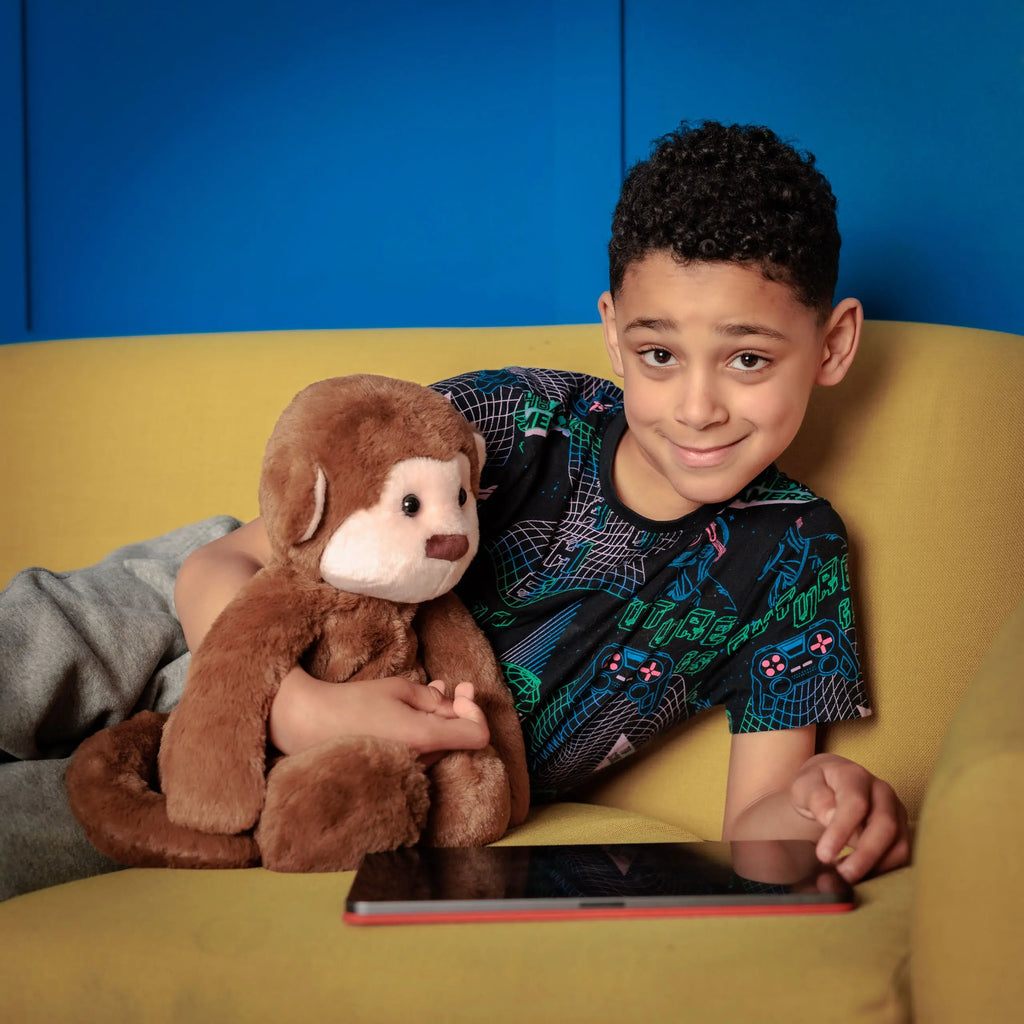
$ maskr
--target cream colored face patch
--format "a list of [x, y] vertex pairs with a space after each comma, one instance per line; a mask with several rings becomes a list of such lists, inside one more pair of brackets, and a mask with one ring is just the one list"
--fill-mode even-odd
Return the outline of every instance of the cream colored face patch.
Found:
[[[400, 602], [417, 603], [436, 597], [452, 588], [476, 552], [479, 539], [476, 505], [470, 490], [470, 461], [462, 453], [447, 462], [426, 458], [413, 458], [397, 462], [388, 473], [378, 501], [371, 507], [356, 511], [341, 524], [326, 544], [319, 566], [324, 580], [339, 589]], [[451, 557], [463, 550], [460, 536], [466, 539], [465, 551], [457, 558]], [[432, 557], [428, 550], [440, 552], [443, 557]]]

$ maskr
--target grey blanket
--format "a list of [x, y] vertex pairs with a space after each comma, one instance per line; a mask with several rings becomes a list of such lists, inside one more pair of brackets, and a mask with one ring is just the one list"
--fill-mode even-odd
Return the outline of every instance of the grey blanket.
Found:
[[85, 736], [143, 709], [169, 711], [181, 694], [189, 656], [173, 606], [173, 584], [182, 560], [199, 546], [238, 527], [238, 520], [218, 516], [151, 540], [120, 548], [90, 568], [58, 573], [36, 568], [21, 571], [0, 594], [0, 899], [67, 881], [115, 869], [119, 866], [93, 849], [69, 809], [64, 786], [64, 774], [74, 749]]

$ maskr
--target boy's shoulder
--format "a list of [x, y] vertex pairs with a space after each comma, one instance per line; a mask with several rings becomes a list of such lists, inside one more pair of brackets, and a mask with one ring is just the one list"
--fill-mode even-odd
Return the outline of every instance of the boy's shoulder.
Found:
[[802, 483], [790, 477], [773, 464], [731, 500], [719, 513], [716, 519], [720, 529], [737, 541], [730, 553], [749, 560], [753, 551], [789, 551], [799, 549], [805, 552], [834, 550], [845, 552], [848, 544], [847, 530], [842, 518], [829, 501]]
[[756, 508], [770, 506], [788, 506], [796, 504], [821, 503], [828, 506], [828, 502], [805, 485], [787, 475], [773, 463], [742, 490], [730, 503], [729, 507], [737, 509]]
[[617, 411], [622, 406], [622, 391], [617, 385], [605, 379], [581, 372], [541, 368], [510, 367], [469, 372], [432, 385], [434, 389], [447, 396], [461, 407], [473, 406], [498, 408], [537, 402], [563, 407], [568, 411], [587, 412], [599, 407], [602, 411]]

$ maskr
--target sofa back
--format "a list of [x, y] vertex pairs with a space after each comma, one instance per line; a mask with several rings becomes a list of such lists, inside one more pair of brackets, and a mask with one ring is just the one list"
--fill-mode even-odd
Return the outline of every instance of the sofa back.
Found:
[[[893, 782], [915, 814], [949, 719], [998, 627], [1024, 594], [1024, 537], [1020, 531], [1024, 488], [1024, 337], [985, 331], [905, 323], [869, 322], [857, 361], [843, 384], [814, 394], [803, 430], [780, 463], [790, 473], [833, 501], [849, 528], [861, 650], [876, 713], [872, 719], [825, 729], [827, 747], [857, 759]], [[0, 479], [4, 483], [0, 535], [0, 582], [30, 563], [61, 570], [90, 563], [116, 547], [212, 514], [256, 515], [256, 487], [263, 445], [279, 412], [295, 392], [314, 379], [351, 372], [376, 372], [428, 382], [468, 369], [520, 364], [609, 372], [598, 325], [516, 328], [278, 332], [45, 342], [0, 347]], [[728, 748], [724, 715], [712, 711], [660, 741], [602, 783], [591, 796], [672, 820], [705, 837], [719, 834]]]
[[[800, 434], [779, 464], [790, 474], [830, 499], [845, 521], [849, 533], [860, 650], [875, 713], [872, 718], [822, 729], [827, 748], [857, 760], [893, 784], [915, 818], [949, 720], [1000, 626], [1024, 593], [1024, 336], [940, 326], [869, 321], [856, 362], [842, 385], [816, 391]], [[633, 807], [678, 822], [708, 838], [720, 828], [728, 749], [725, 725], [715, 712], [664, 740], [628, 772], [599, 788], [593, 798]], [[712, 803], [690, 798], [691, 785], [718, 798]]]

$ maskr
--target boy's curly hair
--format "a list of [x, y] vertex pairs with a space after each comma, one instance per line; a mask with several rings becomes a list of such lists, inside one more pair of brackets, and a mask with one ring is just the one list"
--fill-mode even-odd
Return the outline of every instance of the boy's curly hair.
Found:
[[628, 265], [655, 251], [669, 251], [681, 263], [708, 261], [751, 263], [759, 267], [767, 278], [789, 285], [800, 301], [826, 318], [831, 309], [838, 273], [840, 238], [836, 217], [836, 201], [827, 179], [816, 168], [813, 154], [798, 152], [767, 128], [704, 122], [693, 125], [684, 122], [678, 129], [656, 141], [650, 158], [635, 165], [627, 176], [614, 214], [609, 252], [611, 293], [618, 294]]

